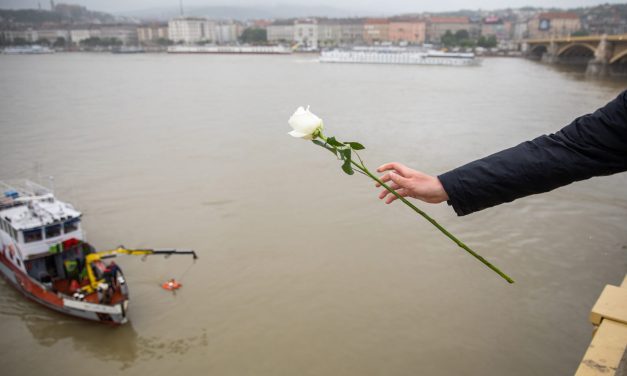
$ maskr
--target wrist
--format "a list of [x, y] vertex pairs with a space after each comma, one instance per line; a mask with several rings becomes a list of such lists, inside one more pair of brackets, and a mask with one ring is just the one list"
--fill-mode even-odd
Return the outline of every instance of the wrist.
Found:
[[435, 203], [439, 203], [444, 202], [449, 200], [449, 196], [439, 178], [438, 177], [434, 177], [434, 197]]

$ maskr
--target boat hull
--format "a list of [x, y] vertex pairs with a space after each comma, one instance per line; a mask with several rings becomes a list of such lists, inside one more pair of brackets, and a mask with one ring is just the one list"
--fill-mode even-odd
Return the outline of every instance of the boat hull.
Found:
[[7, 259], [3, 253], [0, 253], [0, 274], [15, 288], [27, 298], [55, 311], [82, 319], [116, 325], [127, 323], [127, 318], [126, 313], [128, 305], [128, 298], [114, 305], [98, 304], [77, 300], [65, 295], [56, 293], [34, 280], [17, 268]]

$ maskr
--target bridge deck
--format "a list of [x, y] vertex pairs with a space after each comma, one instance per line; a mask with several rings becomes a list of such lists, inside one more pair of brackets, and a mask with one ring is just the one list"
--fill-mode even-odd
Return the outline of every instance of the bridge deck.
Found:
[[[554, 42], [557, 43], [584, 42], [599, 42], [604, 37], [601, 35], [595, 35], [593, 36], [585, 36], [563, 37], [556, 38], [530, 39], [526, 39], [525, 42], [529, 44], [542, 44]], [[607, 35], [605, 40], [612, 42], [623, 41], [627, 42], [627, 34], [621, 34], [619, 35]]]

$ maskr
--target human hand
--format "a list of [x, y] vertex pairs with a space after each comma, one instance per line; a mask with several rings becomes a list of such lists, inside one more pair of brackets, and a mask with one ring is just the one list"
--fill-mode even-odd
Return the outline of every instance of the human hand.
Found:
[[[394, 190], [402, 197], [412, 197], [428, 203], [440, 203], [449, 199], [448, 195], [438, 178], [412, 169], [400, 163], [392, 162], [381, 166], [376, 170], [379, 172], [391, 171], [379, 177], [383, 183], [391, 182], [387, 185]], [[389, 204], [398, 198], [386, 189], [383, 189], [378, 197], [384, 201]], [[378, 182], [375, 186], [379, 187], [381, 186]]]

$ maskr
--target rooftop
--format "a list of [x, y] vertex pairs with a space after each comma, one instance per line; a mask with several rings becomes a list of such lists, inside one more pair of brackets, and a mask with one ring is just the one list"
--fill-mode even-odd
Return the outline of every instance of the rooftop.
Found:
[[549, 12], [545, 13], [540, 13], [537, 18], [544, 19], [579, 19], [579, 17], [576, 13], [566, 12]]
[[35, 228], [67, 220], [67, 219], [80, 217], [81, 213], [75, 209], [72, 205], [57, 200], [49, 189], [29, 181], [24, 181], [23, 184], [8, 184], [4, 182], [0, 182], [0, 187], [3, 191], [3, 196], [0, 202], [0, 217], [10, 222], [13, 228], [20, 230]]
[[14, 206], [0, 211], [0, 217], [5, 219], [11, 223], [13, 228], [20, 230], [35, 228], [64, 221], [68, 219], [81, 217], [81, 213], [76, 210], [69, 204], [57, 200], [50, 194], [36, 199], [32, 199], [24, 205]]
[[431, 23], [441, 23], [458, 24], [460, 23], [465, 24], [469, 23], [469, 18], [467, 17], [432, 17], [430, 20]]
[[388, 24], [390, 21], [386, 18], [369, 18], [365, 20], [365, 24]]

